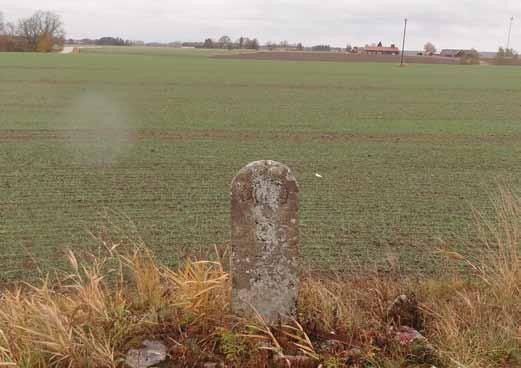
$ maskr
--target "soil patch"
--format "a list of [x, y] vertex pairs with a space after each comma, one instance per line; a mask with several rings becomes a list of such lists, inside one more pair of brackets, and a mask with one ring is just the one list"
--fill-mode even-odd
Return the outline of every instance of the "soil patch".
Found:
[[321, 141], [326, 142], [361, 141], [374, 142], [415, 143], [444, 142], [449, 141], [463, 144], [484, 143], [507, 144], [521, 140], [519, 135], [503, 135], [497, 134], [477, 135], [416, 133], [412, 134], [394, 134], [390, 133], [384, 134], [317, 132], [267, 132], [263, 133], [246, 131], [202, 130], [183, 130], [179, 131], [159, 130], [123, 130], [101, 129], [83, 129], [81, 130], [0, 130], [0, 141], [47, 140], [63, 140], [79, 142], [97, 140], [101, 137], [122, 139], [131, 141], [150, 140], [228, 140], [243, 141], [266, 140], [279, 140], [295, 142]]

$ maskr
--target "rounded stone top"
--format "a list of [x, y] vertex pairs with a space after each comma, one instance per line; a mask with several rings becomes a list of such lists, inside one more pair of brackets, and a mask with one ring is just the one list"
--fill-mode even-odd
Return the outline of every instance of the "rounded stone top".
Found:
[[296, 179], [289, 167], [279, 162], [270, 160], [262, 160], [253, 162], [247, 165], [240, 170], [231, 183], [231, 194], [232, 202], [259, 204], [264, 204], [268, 207], [274, 210], [280, 206], [286, 204], [289, 198], [297, 195], [299, 191]]
[[231, 184], [241, 178], [242, 179], [246, 176], [250, 176], [254, 177], [263, 175], [264, 176], [268, 176], [276, 180], [282, 180], [288, 182], [293, 182], [297, 183], [296, 179], [291, 170], [288, 166], [282, 163], [272, 160], [258, 160], [250, 163], [243, 167], [238, 173]]

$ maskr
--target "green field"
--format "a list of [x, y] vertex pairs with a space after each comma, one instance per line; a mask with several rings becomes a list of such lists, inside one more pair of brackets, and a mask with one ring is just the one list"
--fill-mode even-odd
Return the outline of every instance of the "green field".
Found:
[[108, 221], [123, 222], [112, 211], [129, 216], [137, 232], [167, 264], [173, 264], [183, 255], [204, 251], [229, 240], [229, 182], [243, 165], [257, 159], [274, 159], [288, 164], [295, 172], [301, 187], [301, 242], [303, 261], [312, 268], [346, 270], [358, 265], [387, 267], [395, 262], [404, 270], [433, 272], [438, 264], [433, 251], [442, 241], [455, 246], [472, 246], [471, 207], [486, 211], [498, 180], [521, 185], [521, 70], [515, 67], [414, 65], [403, 68], [390, 64], [264, 61], [247, 61], [209, 58], [205, 52], [125, 49], [92, 49], [77, 55], [0, 54], [0, 281], [36, 275], [36, 264], [44, 269], [64, 264], [66, 249], [86, 249], [93, 244], [89, 231], [98, 234]]

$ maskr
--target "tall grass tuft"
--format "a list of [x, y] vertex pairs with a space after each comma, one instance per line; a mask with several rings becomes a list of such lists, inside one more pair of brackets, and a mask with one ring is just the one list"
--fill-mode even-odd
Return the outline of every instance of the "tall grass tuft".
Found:
[[138, 247], [129, 254], [119, 254], [116, 248], [111, 248], [110, 254], [104, 257], [94, 256], [89, 257], [90, 261], [81, 263], [71, 252], [69, 256], [72, 272], [67, 274], [58, 273], [43, 280], [37, 285], [21, 285], [11, 290], [3, 290], [0, 300], [0, 365], [11, 365], [21, 367], [117, 367], [122, 365], [124, 352], [138, 340], [144, 339], [149, 335], [159, 334], [171, 327], [174, 332], [178, 326], [178, 311], [189, 313], [194, 320], [202, 320], [223, 311], [226, 305], [227, 276], [219, 263], [190, 261], [175, 272], [159, 265], [148, 250]]
[[478, 255], [473, 257], [454, 252], [449, 255], [463, 261], [477, 278], [463, 287], [460, 279], [453, 280], [444, 287], [452, 292], [439, 297], [434, 293], [426, 293], [426, 307], [434, 318], [431, 327], [431, 336], [458, 367], [508, 367], [521, 366], [521, 203], [521, 197], [510, 189], [502, 187], [497, 196], [491, 200], [496, 214], [492, 217], [476, 212], [475, 215], [480, 242]]

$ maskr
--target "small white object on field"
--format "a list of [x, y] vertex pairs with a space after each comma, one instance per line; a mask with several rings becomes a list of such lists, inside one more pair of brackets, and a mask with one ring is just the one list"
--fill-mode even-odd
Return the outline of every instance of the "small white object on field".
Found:
[[68, 54], [73, 52], [74, 51], [74, 47], [64, 47], [62, 51], [59, 53], [64, 54]]
[[323, 178], [323, 176], [317, 173], [315, 173], [315, 176], [318, 178]]

